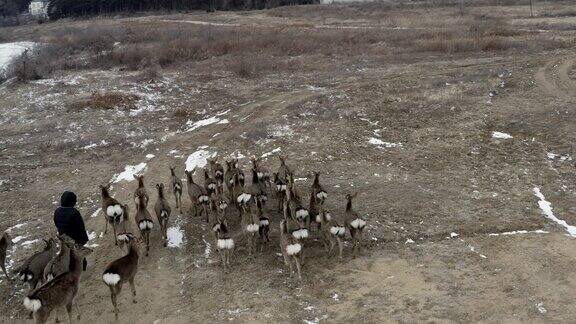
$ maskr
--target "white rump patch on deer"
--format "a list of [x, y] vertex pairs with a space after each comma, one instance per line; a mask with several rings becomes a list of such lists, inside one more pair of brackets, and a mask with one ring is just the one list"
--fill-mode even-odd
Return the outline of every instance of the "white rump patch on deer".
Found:
[[162, 210], [161, 213], [160, 217], [161, 216], [163, 218], [169, 217], [168, 216], [168, 214], [166, 210]]
[[118, 284], [120, 280], [120, 275], [113, 273], [105, 273], [103, 276], [103, 280], [106, 284], [110, 286], [114, 286]]
[[206, 195], [201, 195], [200, 197], [199, 195], [198, 201], [201, 203], [207, 203], [209, 201], [209, 197]]
[[309, 216], [308, 211], [304, 209], [299, 209], [301, 210], [296, 211], [296, 218], [299, 219], [303, 219]]
[[287, 254], [291, 256], [300, 253], [302, 247], [301, 244], [297, 243], [295, 244], [291, 244], [287, 246], [286, 250]]
[[247, 231], [253, 233], [253, 232], [257, 232], [259, 229], [259, 225], [257, 224], [250, 224], [246, 226]]
[[367, 222], [359, 218], [356, 219], [350, 223], [351, 228], [360, 229], [364, 227], [365, 227], [366, 223]]
[[337, 236], [343, 236], [345, 233], [345, 228], [343, 227], [336, 226], [332, 226], [330, 229], [330, 233]]
[[153, 222], [150, 220], [143, 220], [138, 223], [140, 231], [141, 230], [151, 230], [153, 227]]
[[316, 196], [317, 198], [323, 200], [327, 199], [327, 193], [323, 191], [321, 191], [316, 194]]
[[263, 219], [261, 220], [260, 221], [260, 225], [263, 226], [269, 226], [269, 220], [267, 219]]
[[217, 248], [220, 250], [228, 249], [230, 250], [234, 248], [234, 243], [233, 239], [229, 238], [227, 239], [218, 239], [217, 244]]
[[36, 312], [37, 311], [41, 308], [42, 304], [40, 300], [38, 299], [30, 299], [29, 297], [25, 297], [24, 302], [24, 304], [25, 308], [32, 312]]
[[277, 185], [277, 191], [285, 191], [287, 190], [287, 186], [285, 185]]
[[118, 234], [117, 236], [117, 240], [120, 241], [124, 242], [128, 242], [130, 241], [130, 237], [126, 234]]
[[220, 203], [219, 208], [222, 210], [226, 209], [228, 206], [228, 204], [226, 203]]
[[301, 239], [303, 239], [308, 238], [309, 234], [307, 229], [299, 229], [299, 230], [292, 232], [293, 237], [300, 240]]
[[106, 214], [110, 217], [114, 217], [121, 216], [123, 213], [122, 207], [118, 204], [116, 205], [111, 205], [107, 207]]
[[245, 204], [249, 203], [250, 200], [252, 196], [251, 194], [243, 193], [238, 196], [237, 201], [238, 203]]

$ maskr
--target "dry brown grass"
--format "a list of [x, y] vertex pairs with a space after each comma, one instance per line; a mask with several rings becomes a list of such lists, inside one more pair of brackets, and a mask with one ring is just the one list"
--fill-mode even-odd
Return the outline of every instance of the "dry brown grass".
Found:
[[68, 111], [76, 111], [88, 108], [103, 110], [119, 109], [124, 110], [128, 110], [137, 108], [135, 104], [139, 98], [137, 95], [118, 92], [94, 92], [89, 98], [76, 101], [68, 105]]

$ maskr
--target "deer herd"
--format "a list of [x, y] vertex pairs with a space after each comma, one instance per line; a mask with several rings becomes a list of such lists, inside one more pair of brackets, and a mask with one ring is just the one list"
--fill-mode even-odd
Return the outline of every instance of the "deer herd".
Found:
[[[357, 194], [346, 194], [345, 213], [333, 214], [325, 207], [328, 194], [320, 182], [320, 173], [315, 171], [307, 205], [296, 187], [292, 169], [287, 165], [284, 157], [280, 156], [277, 172], [272, 173], [262, 165], [260, 158], [252, 157], [250, 172], [247, 176], [240, 167], [237, 159], [226, 160], [226, 169], [214, 158], [207, 159], [207, 167], [200, 172], [203, 177], [203, 185], [196, 182], [193, 176], [197, 170], [185, 171], [187, 192], [191, 202], [191, 215], [208, 224], [208, 228], [220, 255], [220, 263], [225, 273], [229, 271], [233, 254], [240, 241], [246, 245], [248, 256], [254, 254], [259, 243], [261, 254], [271, 242], [271, 225], [274, 221], [270, 214], [275, 210], [283, 216], [279, 220], [279, 244], [285, 265], [289, 267], [291, 277], [295, 272], [300, 280], [305, 250], [311, 247], [313, 233], [321, 243], [329, 256], [333, 254], [334, 248], [338, 245], [338, 256], [342, 258], [344, 240], [347, 230], [350, 234], [354, 258], [358, 252], [366, 222], [353, 208], [353, 200]], [[129, 282], [134, 304], [136, 301], [135, 277], [137, 273], [141, 244], [148, 257], [151, 244], [151, 234], [156, 224], [159, 224], [163, 247], [168, 245], [167, 229], [172, 210], [162, 183], [156, 184], [157, 199], [153, 207], [155, 220], [148, 208], [150, 198], [142, 175], [135, 177], [139, 184], [133, 194], [135, 209], [133, 219], [129, 214], [129, 207], [111, 196], [110, 185], [100, 186], [102, 209], [105, 219], [105, 235], [112, 226], [114, 244], [125, 251], [126, 255], [108, 264], [102, 275], [102, 280], [110, 290], [114, 314], [118, 318], [119, 311], [117, 299], [124, 283]], [[71, 322], [72, 309], [75, 305], [80, 320], [80, 309], [75, 301], [84, 258], [91, 253], [91, 249], [76, 245], [73, 240], [65, 235], [59, 235], [59, 245], [52, 237], [47, 241], [44, 249], [30, 257], [18, 270], [19, 278], [30, 285], [30, 291], [24, 299], [24, 307], [30, 311], [38, 323], [44, 323], [54, 309], [65, 307]], [[175, 202], [174, 208], [182, 213], [182, 195], [184, 186], [175, 169], [170, 167], [170, 186]], [[11, 283], [5, 267], [6, 251], [11, 242], [9, 235], [5, 233], [0, 239], [0, 259], [2, 270]], [[276, 199], [276, 204], [267, 208], [272, 198]], [[133, 223], [139, 234], [132, 231]]]

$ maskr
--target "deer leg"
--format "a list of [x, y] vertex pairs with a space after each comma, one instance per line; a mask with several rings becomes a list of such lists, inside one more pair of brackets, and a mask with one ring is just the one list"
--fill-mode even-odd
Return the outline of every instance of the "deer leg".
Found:
[[136, 298], [136, 294], [135, 281], [134, 283], [135, 278], [133, 277], [129, 279], [129, 283], [132, 294], [133, 299], [133, 303], [135, 304], [137, 303]]
[[76, 308], [77, 314], [77, 319], [80, 320], [81, 318], [81, 312], [77, 301], [75, 300], [74, 299], [74, 304]]
[[300, 262], [296, 256], [294, 257], [295, 261], [298, 275], [299, 280], [303, 279], [302, 278], [301, 275], [301, 266]]
[[41, 307], [38, 311], [34, 313], [34, 317], [35, 321], [37, 324], [46, 323], [47, 320], [50, 314], [50, 312], [48, 309], [44, 308]]
[[118, 245], [117, 234], [116, 225], [115, 221], [112, 225], [113, 230], [114, 234], [114, 237], [115, 245]]
[[66, 311], [68, 315], [69, 323], [72, 324], [72, 302], [70, 302], [65, 306], [66, 310]]
[[105, 230], [104, 234], [107, 234], [108, 226], [108, 220], [106, 216], [105, 217]]
[[339, 252], [339, 258], [342, 259], [343, 245], [342, 239], [339, 237], [336, 238], [338, 244]]
[[149, 231], [146, 231], [144, 235], [145, 235], [146, 249], [146, 256], [149, 256], [150, 242], [150, 235]]

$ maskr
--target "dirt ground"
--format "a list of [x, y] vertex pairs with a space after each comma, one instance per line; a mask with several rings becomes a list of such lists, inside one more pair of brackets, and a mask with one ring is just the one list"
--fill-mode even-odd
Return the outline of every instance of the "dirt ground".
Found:
[[[120, 69], [60, 71], [50, 79], [0, 87], [0, 229], [7, 229], [15, 242], [7, 255], [11, 272], [43, 244], [39, 240], [53, 235], [52, 214], [64, 189], [76, 191], [94, 250], [82, 279], [77, 299], [82, 311], [82, 323], [108, 323], [114, 321], [108, 290], [100, 278], [105, 266], [123, 253], [113, 245], [111, 233], [105, 234], [98, 185], [109, 182], [126, 167], [146, 163], [145, 180], [154, 203], [156, 183], [169, 183], [169, 166], [175, 166], [181, 178], [189, 155], [202, 150], [223, 158], [240, 155], [242, 168], [248, 169], [250, 155], [264, 155], [264, 164], [274, 171], [278, 165], [277, 153], [283, 153], [296, 172], [298, 188], [307, 196], [312, 171], [322, 171], [322, 182], [329, 193], [327, 205], [334, 214], [343, 213], [346, 193], [359, 192], [355, 207], [368, 221], [362, 256], [352, 259], [350, 242], [346, 243], [344, 260], [326, 256], [318, 240], [308, 243], [302, 281], [290, 277], [279, 253], [278, 234], [279, 213], [267, 206], [272, 218], [272, 244], [251, 258], [240, 234], [235, 232], [237, 247], [229, 274], [222, 272], [215, 246], [204, 222], [190, 215], [190, 200], [184, 196], [184, 212], [172, 214], [171, 226], [180, 227], [185, 239], [181, 247], [161, 247], [159, 230], [154, 230], [150, 257], [142, 256], [137, 280], [138, 304], [131, 304], [127, 286], [120, 299], [121, 323], [276, 322], [286, 323], [413, 322], [572, 322], [575, 317], [574, 238], [576, 219], [576, 172], [572, 158], [576, 136], [576, 54], [573, 47], [559, 49], [511, 50], [493, 52], [433, 53], [334, 56], [316, 55], [293, 58], [305, 62], [298, 71], [267, 74], [257, 78], [241, 78], [227, 71], [225, 59], [188, 63], [164, 69], [159, 80], [142, 82], [138, 73]], [[196, 13], [112, 19], [75, 20], [15, 28], [12, 36], [23, 40], [37, 29], [109, 24], [162, 26], [180, 24], [219, 28], [280, 26], [287, 29], [333, 29], [380, 28], [384, 34], [391, 28], [419, 28], [413, 20], [402, 19], [449, 9], [395, 8], [393, 23], [368, 14], [353, 18], [344, 14], [350, 7], [312, 6], [253, 12]], [[558, 23], [576, 25], [575, 15], [530, 18], [528, 6], [470, 8], [475, 15], [494, 15], [509, 22], [516, 30], [533, 30], [528, 37], [575, 39], [576, 29], [540, 28]], [[69, 109], [70, 104], [96, 91], [115, 91], [136, 94], [139, 99], [133, 110]], [[25, 322], [27, 315], [22, 303], [28, 288], [18, 281], [13, 288], [0, 276], [0, 316], [5, 323]], [[118, 200], [131, 204], [135, 181], [113, 182], [113, 193]], [[562, 13], [575, 8], [567, 4], [539, 8]], [[236, 232], [239, 220], [234, 213], [231, 226]]]

